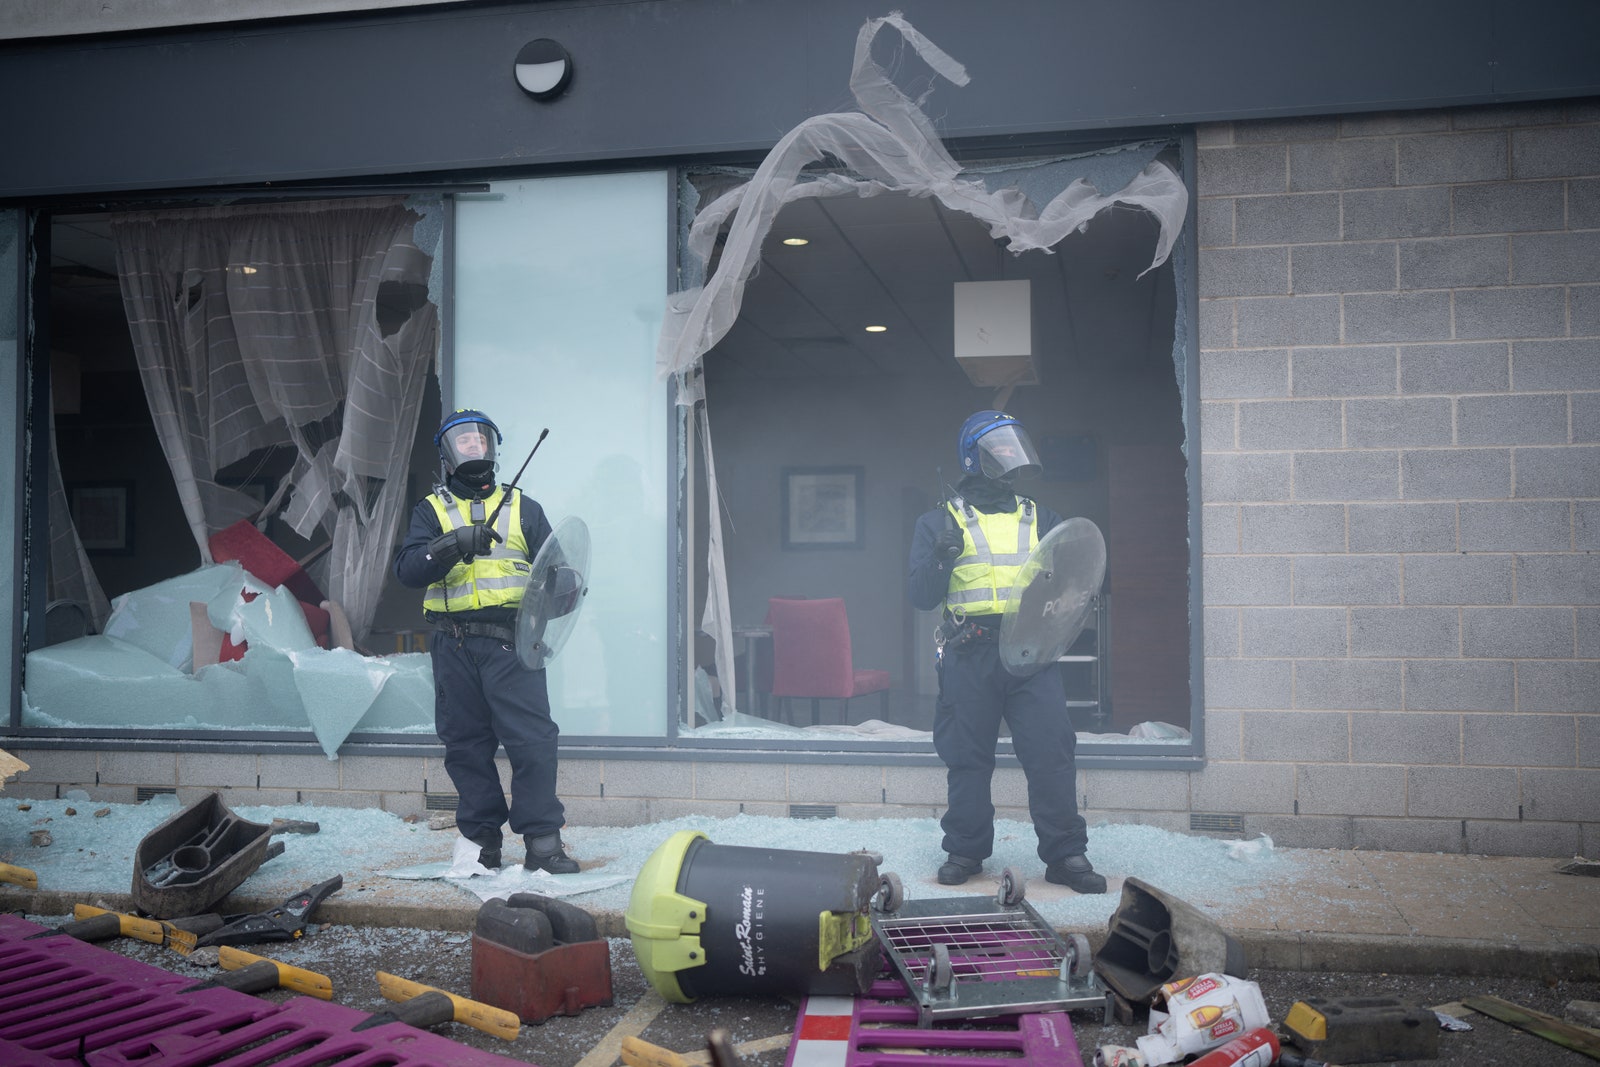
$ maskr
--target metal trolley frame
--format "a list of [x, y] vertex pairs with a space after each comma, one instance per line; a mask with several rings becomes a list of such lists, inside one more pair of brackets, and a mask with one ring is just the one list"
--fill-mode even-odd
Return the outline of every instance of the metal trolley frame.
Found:
[[871, 923], [886, 954], [918, 1005], [918, 1026], [925, 1029], [938, 1020], [1027, 1012], [1101, 1007], [1105, 1025], [1113, 1022], [1113, 994], [1093, 971], [1087, 939], [1082, 934], [1060, 935], [1025, 900], [1022, 879], [1008, 867], [995, 897], [959, 897], [903, 902], [898, 877], [887, 873], [874, 900]]

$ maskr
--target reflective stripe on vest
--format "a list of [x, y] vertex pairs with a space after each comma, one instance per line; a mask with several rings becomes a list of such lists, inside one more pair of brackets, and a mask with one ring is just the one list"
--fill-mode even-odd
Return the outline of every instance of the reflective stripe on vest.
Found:
[[[515, 606], [520, 603], [531, 573], [528, 546], [522, 530], [520, 514], [522, 498], [520, 492], [513, 490], [511, 497], [495, 518], [494, 529], [500, 536], [488, 556], [475, 557], [471, 564], [459, 562], [448, 571], [443, 580], [429, 586], [424, 594], [423, 609], [435, 612], [460, 612], [489, 607]], [[482, 525], [499, 501], [504, 489], [497, 489], [487, 500], [466, 500], [467, 510], [463, 513], [461, 500], [452, 496], [447, 501], [436, 494], [428, 496], [444, 532], [471, 524]]]
[[1007, 513], [988, 514], [975, 510], [958, 497], [947, 503], [947, 509], [965, 529], [962, 554], [954, 561], [945, 606], [953, 610], [958, 608], [966, 615], [1000, 614], [1004, 611], [1005, 603], [1017, 594], [1016, 581], [1036, 542], [1035, 508], [1031, 500], [1020, 497], [1016, 511]]

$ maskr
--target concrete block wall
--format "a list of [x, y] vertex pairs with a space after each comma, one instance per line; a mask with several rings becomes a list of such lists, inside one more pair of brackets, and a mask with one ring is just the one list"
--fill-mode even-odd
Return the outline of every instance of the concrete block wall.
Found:
[[1556, 856], [1600, 850], [1600, 99], [1565, 103], [1215, 125], [1199, 130], [1198, 169], [1207, 767], [1189, 777], [1191, 811], [1238, 814], [1283, 844]]

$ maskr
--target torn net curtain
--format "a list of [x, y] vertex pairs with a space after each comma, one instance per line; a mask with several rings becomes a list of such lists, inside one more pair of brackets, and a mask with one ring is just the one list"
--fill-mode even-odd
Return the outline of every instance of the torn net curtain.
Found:
[[[759, 262], [763, 241], [782, 206], [804, 197], [869, 196], [893, 193], [936, 197], [942, 205], [986, 222], [994, 239], [1005, 238], [1012, 253], [1050, 249], [1114, 202], [1144, 208], [1158, 219], [1160, 230], [1150, 270], [1165, 262], [1183, 226], [1189, 194], [1180, 176], [1154, 158], [1120, 190], [1104, 196], [1085, 180], [1077, 179], [1039, 208], [1015, 184], [999, 188], [964, 173], [944, 147], [928, 117], [892, 81], [870, 54], [873, 40], [884, 27], [892, 27], [935, 74], [960, 87], [970, 80], [963, 67], [922, 35], [899, 13], [866, 22], [857, 38], [850, 88], [862, 112], [824, 114], [805, 120], [776, 144], [749, 181], [717, 197], [696, 214], [687, 236], [684, 259], [687, 281], [698, 282], [710, 260], [718, 233], [732, 219], [715, 273], [702, 285], [692, 285], [670, 297], [657, 351], [658, 374], [677, 377], [679, 404], [694, 405], [705, 399], [696, 369], [704, 355], [725, 336], [737, 318], [745, 284]], [[707, 593], [701, 628], [715, 639], [717, 676], [734, 679], [734, 653], [714, 462], [708, 417], [702, 413], [702, 439], [709, 499]], [[801, 174], [807, 166], [826, 162], [847, 172]]]
[[[434, 361], [438, 338], [437, 306], [427, 298], [431, 256], [437, 227], [419, 225], [436, 198], [418, 214], [400, 196], [355, 200], [124, 214], [112, 217], [121, 287], [146, 398], [184, 510], [204, 562], [211, 562], [208, 537], [244, 518], [273, 515], [289, 492], [282, 518], [304, 539], [324, 532], [331, 541], [324, 592], [343, 607], [358, 642], [370, 628], [406, 500], [406, 474], [427, 375]], [[265, 508], [247, 494], [217, 483], [217, 472], [259, 451], [289, 445], [297, 458]]]

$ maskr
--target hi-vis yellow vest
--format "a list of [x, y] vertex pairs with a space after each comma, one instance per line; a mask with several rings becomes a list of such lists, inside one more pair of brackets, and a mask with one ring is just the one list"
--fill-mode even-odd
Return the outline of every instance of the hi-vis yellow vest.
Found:
[[947, 503], [947, 510], [963, 528], [965, 537], [962, 553], [954, 562], [946, 599], [946, 608], [969, 616], [1001, 614], [1007, 601], [1020, 593], [1015, 587], [1020, 572], [1037, 542], [1034, 502], [1019, 497], [1016, 511], [1007, 513], [987, 514], [973, 508], [958, 497]]
[[[522, 530], [520, 515], [522, 497], [519, 491], [512, 489], [512, 495], [496, 517], [494, 529], [500, 536], [487, 557], [477, 556], [470, 564], [457, 562], [441, 581], [429, 586], [424, 594], [423, 609], [430, 612], [462, 612], [481, 608], [519, 605], [531, 574], [528, 546]], [[463, 501], [452, 496], [447, 502], [436, 493], [428, 497], [444, 532], [473, 523], [481, 525], [499, 502], [505, 489], [498, 488], [488, 499]]]

